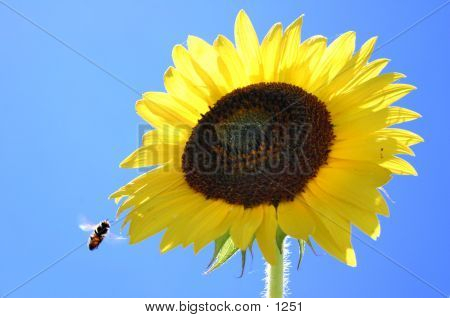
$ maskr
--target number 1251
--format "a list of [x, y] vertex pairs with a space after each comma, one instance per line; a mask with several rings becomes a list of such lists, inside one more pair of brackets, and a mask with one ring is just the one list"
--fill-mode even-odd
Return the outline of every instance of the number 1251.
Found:
[[277, 311], [301, 311], [301, 302], [278, 302], [276, 303], [277, 309]]

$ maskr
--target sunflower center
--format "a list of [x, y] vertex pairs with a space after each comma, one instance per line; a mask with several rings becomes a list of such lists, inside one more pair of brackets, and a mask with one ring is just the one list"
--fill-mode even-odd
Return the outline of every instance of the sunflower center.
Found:
[[275, 206], [284, 201], [292, 201], [296, 195], [303, 191], [308, 181], [315, 176], [322, 165], [326, 164], [334, 136], [330, 116], [325, 104], [313, 95], [294, 85], [283, 83], [259, 83], [235, 90], [224, 96], [204, 114], [192, 131], [183, 153], [182, 166], [186, 181], [195, 190], [201, 193], [207, 198], [222, 199], [229, 203], [241, 205], [247, 208], [263, 204], [271, 204]]

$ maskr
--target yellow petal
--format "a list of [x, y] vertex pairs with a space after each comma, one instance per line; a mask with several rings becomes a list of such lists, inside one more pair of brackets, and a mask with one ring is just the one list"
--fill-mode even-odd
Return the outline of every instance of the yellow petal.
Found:
[[[184, 186], [185, 181], [179, 178], [168, 184], [168, 181], [164, 180], [156, 188], [158, 189], [157, 193], [152, 191], [151, 186], [155, 187], [155, 183], [151, 183], [142, 187], [131, 194], [122, 202], [117, 211], [117, 218], [123, 212], [129, 209], [131, 209], [128, 216], [128, 220], [134, 216], [130, 214], [136, 213], [138, 214], [148, 210], [156, 206], [161, 203], [164, 205], [177, 197], [187, 196], [192, 193], [192, 189]], [[127, 224], [123, 224], [124, 227]]]
[[193, 113], [198, 112], [196, 113], [203, 114], [209, 110], [208, 105], [212, 104], [211, 97], [206, 94], [201, 88], [194, 85], [190, 80], [186, 78], [178, 71], [174, 67], [169, 67], [164, 76], [164, 84], [167, 91], [177, 102]]
[[355, 32], [346, 32], [340, 36], [327, 47], [323, 55], [319, 65], [314, 71], [312, 75], [311, 82], [310, 91], [314, 93], [318, 89], [324, 86], [327, 82], [335, 77], [345, 66], [351, 59], [355, 46]]
[[303, 201], [295, 200], [291, 202], [280, 203], [277, 210], [278, 212], [278, 222], [282, 230], [287, 234], [298, 239], [307, 240], [310, 234], [314, 233], [315, 225], [314, 221], [312, 218], [311, 213], [307, 205], [302, 202]]
[[223, 90], [223, 79], [217, 67], [217, 53], [209, 44], [198, 38], [191, 36], [188, 39], [188, 45], [197, 49], [193, 52], [201, 51], [198, 47], [209, 46], [209, 50], [205, 51], [203, 48], [202, 53], [198, 53], [197, 57], [193, 57], [183, 46], [179, 45], [175, 46], [173, 50], [172, 55], [176, 68], [186, 77], [190, 80], [193, 85], [204, 94], [208, 96], [210, 102], [213, 103], [226, 93]]
[[196, 124], [200, 114], [196, 115], [188, 111], [174, 100], [168, 94], [155, 92], [144, 93], [144, 98], [140, 100], [136, 103], [136, 110], [138, 114], [150, 124], [158, 128], [164, 128], [164, 126], [183, 126], [192, 127]]
[[273, 206], [262, 206], [264, 216], [262, 222], [260, 226], [256, 232], [256, 239], [261, 251], [265, 258], [269, 263], [273, 265], [277, 263], [277, 258], [279, 253], [276, 241], [277, 223], [276, 216], [276, 212]]
[[278, 81], [279, 76], [278, 72], [281, 47], [282, 33], [282, 24], [278, 23], [273, 25], [265, 37], [261, 45], [261, 52], [264, 70], [264, 80], [268, 82], [273, 82]]
[[359, 85], [379, 75], [384, 68], [386, 67], [390, 60], [386, 59], [382, 58], [384, 59], [378, 59], [368, 64], [361, 68], [359, 72], [351, 79], [345, 87], [345, 89], [348, 89]]
[[373, 111], [371, 108], [366, 111], [362, 111], [351, 113], [347, 115], [340, 116], [336, 116], [334, 120], [335, 127], [334, 128], [334, 132], [338, 139], [339, 140], [354, 139], [356, 138], [361, 139], [364, 135], [368, 135], [372, 133], [377, 130], [387, 127], [387, 123], [388, 109], [384, 109], [377, 111]]
[[390, 170], [393, 173], [401, 175], [412, 175], [417, 176], [418, 174], [414, 167], [408, 162], [402, 158], [394, 157], [379, 164], [383, 167]]
[[286, 81], [286, 75], [298, 60], [298, 56], [299, 50], [301, 29], [303, 21], [303, 16], [299, 16], [292, 24], [287, 27], [284, 35], [282, 39], [281, 47], [280, 64], [279, 71], [280, 81]]
[[224, 206], [225, 211], [225, 216], [221, 222], [216, 226], [212, 227], [206, 231], [194, 241], [194, 249], [195, 253], [196, 253], [209, 243], [214, 240], [228, 232], [235, 218], [234, 214], [230, 212], [232, 210], [232, 206]]
[[110, 199], [121, 199], [122, 197], [132, 195], [147, 185], [149, 188], [149, 196], [152, 196], [152, 192], [158, 193], [167, 186], [173, 183], [178, 180], [183, 178], [180, 173], [166, 166], [161, 166], [156, 168], [137, 177], [133, 180], [110, 195]]
[[419, 114], [413, 111], [404, 108], [396, 107], [390, 107], [379, 110], [368, 109], [357, 111], [351, 113], [349, 112], [342, 116], [335, 116], [333, 121], [335, 125], [334, 130], [336, 136], [340, 139], [352, 138], [354, 136], [360, 138], [377, 130], [385, 128], [392, 125], [409, 121], [420, 118]]
[[390, 84], [404, 77], [404, 75], [399, 73], [387, 73], [369, 80], [343, 94], [338, 95], [328, 101], [327, 106], [331, 113], [335, 115], [341, 112], [354, 111], [354, 109], [361, 109], [370, 108], [377, 110], [387, 107], [413, 90], [416, 87], [405, 84]]
[[316, 219], [317, 224], [316, 230], [313, 235], [314, 240], [325, 250], [331, 255], [348, 265], [354, 267], [356, 266], [356, 256], [351, 243], [351, 228], [349, 222], [344, 226], [342, 225], [343, 221], [339, 223], [319, 215]]
[[186, 48], [181, 45], [175, 45], [172, 51], [172, 57], [175, 67], [182, 73], [189, 78], [194, 85], [199, 86], [206, 85], [204, 81], [196, 71], [193, 65], [192, 58]]
[[209, 232], [221, 223], [225, 218], [227, 216], [231, 206], [220, 200], [213, 200], [208, 206], [203, 209], [203, 213], [197, 213], [197, 215], [185, 223], [185, 226], [190, 229], [190, 233], [185, 237], [184, 241], [185, 245], [192, 243], [201, 239], [205, 234]]
[[176, 144], [178, 145], [170, 144], [153, 144], [141, 147], [136, 150], [121, 162], [120, 165], [121, 168], [130, 168], [149, 167], [154, 165], [163, 164], [168, 162], [172, 162], [178, 166], [181, 164], [181, 160], [184, 149], [184, 145]]
[[219, 56], [214, 47], [205, 41], [195, 36], [189, 36], [187, 41], [189, 52], [191, 53], [192, 57], [193, 66], [196, 72], [202, 79], [202, 80], [207, 86], [210, 91], [211, 98], [213, 103], [227, 93], [226, 85], [227, 85], [218, 64]]
[[133, 244], [141, 241], [161, 231], [165, 228], [173, 223], [181, 213], [192, 210], [193, 206], [198, 206], [199, 201], [199, 197], [204, 198], [192, 192], [191, 194], [179, 196], [175, 196], [164, 202], [159, 202], [155, 205], [148, 202], [137, 207], [127, 215], [127, 220], [130, 224], [129, 230], [130, 242]]
[[345, 140], [336, 140], [329, 155], [330, 158], [367, 161], [378, 163], [390, 158], [394, 155], [401, 154], [413, 155], [414, 154], [409, 147], [398, 140], [390, 136], [376, 132], [367, 136], [363, 136], [363, 138], [349, 138]]
[[315, 180], [318, 186], [324, 191], [343, 201], [359, 207], [364, 210], [368, 210], [386, 216], [390, 214], [386, 203], [384, 199], [380, 194], [375, 186], [366, 184], [361, 181], [352, 185], [347, 183], [347, 179], [339, 180], [335, 179], [333, 183], [319, 176], [315, 178]]
[[365, 65], [373, 52], [377, 38], [376, 36], [375, 36], [366, 41], [361, 47], [361, 48], [353, 57], [354, 63], [356, 68], [359, 68]]
[[410, 146], [423, 142], [424, 140], [422, 137], [417, 134], [407, 130], [398, 128], [386, 128], [384, 129], [379, 131], [375, 133], [375, 135], [380, 136], [385, 136], [394, 139], [400, 143], [401, 144], [406, 146]]
[[252, 241], [256, 231], [260, 225], [262, 221], [263, 217], [263, 212], [261, 207], [257, 207], [246, 209], [239, 207], [230, 213], [237, 213], [236, 217], [230, 230], [231, 237], [235, 245], [242, 250], [246, 250]]
[[224, 62], [218, 64], [224, 72], [222, 73], [225, 75], [230, 87], [234, 89], [248, 85], [250, 82], [241, 59], [233, 45], [231, 41], [223, 35], [219, 35], [214, 42], [214, 47], [220, 56], [220, 60]]
[[322, 36], [313, 36], [300, 44], [299, 48], [298, 57], [298, 61], [295, 66], [290, 73], [291, 74], [286, 74], [286, 82], [291, 83], [300, 87], [308, 91], [310, 91], [312, 74], [316, 68], [319, 63], [326, 48], [327, 39]]
[[355, 85], [349, 85], [356, 76], [361, 73], [363, 68], [366, 64], [373, 50], [376, 41], [376, 37], [375, 37], [368, 40], [361, 48], [342, 69], [331, 82], [325, 85], [316, 91], [316, 95], [323, 101], [327, 103], [330, 98], [343, 92], [342, 91], [353, 87]]
[[190, 202], [183, 207], [181, 211], [177, 214], [177, 218], [173, 222], [169, 224], [167, 229], [162, 238], [160, 243], [160, 247], [161, 253], [165, 253], [180, 245], [184, 243], [184, 239], [189, 233], [189, 228], [185, 227], [185, 222], [196, 216], [202, 209], [205, 205], [204, 198], [202, 201]]
[[391, 174], [387, 169], [381, 167], [377, 164], [371, 162], [330, 159], [327, 166], [323, 166], [318, 173], [316, 179], [328, 184], [335, 184], [341, 186], [350, 188], [353, 187], [361, 191], [367, 188], [374, 188], [379, 187], [385, 184], [390, 180]]
[[263, 74], [262, 63], [258, 38], [256, 33], [250, 20], [245, 11], [241, 10], [238, 14], [236, 19], [235, 26], [235, 39], [237, 50], [241, 58], [246, 69], [247, 73], [252, 80], [256, 82], [260, 79]]
[[386, 122], [386, 126], [389, 126], [406, 122], [421, 118], [421, 115], [418, 113], [408, 109], [399, 107], [389, 107], [387, 110]]
[[142, 141], [143, 146], [158, 144], [171, 144], [173, 145], [184, 144], [189, 136], [190, 132], [191, 132], [191, 128], [187, 127], [178, 127], [166, 126], [160, 128], [151, 130], [145, 133], [143, 137], [143, 143]]
[[370, 211], [364, 210], [346, 202], [337, 199], [330, 194], [323, 191], [314, 181], [309, 181], [307, 190], [303, 193], [303, 197], [308, 204], [316, 210], [325, 215], [331, 214], [334, 215], [339, 215], [354, 224], [373, 239], [377, 239], [379, 237], [381, 228], [378, 220], [374, 211]]

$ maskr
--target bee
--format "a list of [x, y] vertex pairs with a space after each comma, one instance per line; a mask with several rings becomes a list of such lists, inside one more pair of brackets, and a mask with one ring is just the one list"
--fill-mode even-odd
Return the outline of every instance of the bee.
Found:
[[89, 237], [88, 242], [88, 247], [90, 251], [97, 249], [104, 239], [108, 236], [115, 240], [125, 239], [124, 237], [115, 235], [112, 233], [110, 233], [110, 228], [111, 226], [108, 220], [105, 220], [96, 225], [93, 224], [83, 223], [79, 225], [80, 229], [84, 231], [93, 231]]

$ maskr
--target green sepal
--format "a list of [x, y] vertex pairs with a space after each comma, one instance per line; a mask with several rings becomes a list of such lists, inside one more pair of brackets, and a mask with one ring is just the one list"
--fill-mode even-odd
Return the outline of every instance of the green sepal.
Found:
[[299, 245], [299, 257], [297, 266], [297, 270], [299, 270], [302, 260], [303, 259], [306, 247], [306, 242], [303, 240], [297, 240]]
[[229, 234], [228, 233], [215, 240], [215, 244], [214, 253], [211, 261], [205, 274], [208, 274], [222, 266], [225, 263], [233, 256], [236, 254], [239, 249], [235, 246]]
[[286, 234], [282, 231], [280, 227], [277, 227], [276, 238], [276, 242], [278, 249], [281, 255], [283, 251], [283, 244], [285, 237], [286, 239]]
[[313, 245], [312, 244], [311, 240], [309, 239], [305, 241], [307, 242], [306, 243], [310, 248], [316, 257], [317, 255], [318, 257], [318, 254], [315, 249]]
[[242, 278], [244, 274], [246, 262], [246, 252], [247, 252], [246, 250], [244, 251], [241, 250], [241, 273], [239, 277], [240, 278]]
[[210, 268], [213, 263], [215, 260], [218, 254], [225, 243], [230, 236], [228, 233], [227, 233], [222, 236], [216, 239], [214, 243], [214, 250], [213, 255], [209, 263], [208, 264], [207, 268]]

